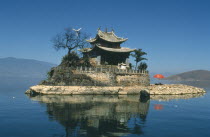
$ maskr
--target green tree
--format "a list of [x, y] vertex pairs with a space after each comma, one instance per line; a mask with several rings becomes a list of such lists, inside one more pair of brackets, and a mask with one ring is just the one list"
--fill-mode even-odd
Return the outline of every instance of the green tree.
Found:
[[64, 32], [58, 34], [54, 37], [53, 38], [52, 40], [53, 46], [56, 50], [64, 49], [68, 49], [68, 54], [70, 54], [72, 50], [74, 50], [78, 48], [82, 48], [90, 46], [89, 45], [89, 44], [86, 40], [88, 37], [89, 36], [85, 33], [79, 30], [77, 30], [70, 28], [66, 28]]
[[80, 65], [80, 59], [76, 52], [72, 51], [74, 52], [69, 53], [62, 58], [61, 66], [67, 67], [71, 67], [75, 68], [75, 67]]
[[132, 63], [129, 63], [129, 67], [131, 70], [134, 66], [133, 67]]
[[134, 61], [136, 62], [136, 66], [135, 71], [137, 68], [138, 63], [142, 61], [143, 60], [148, 60], [142, 56], [147, 55], [147, 53], [142, 51], [142, 49], [137, 49], [133, 52], [135, 53], [130, 55], [133, 57], [134, 57]]
[[88, 67], [90, 67], [91, 66], [90, 59], [89, 55], [84, 55], [81, 59], [81, 66]]
[[146, 71], [148, 67], [148, 66], [145, 62], [141, 62], [139, 66], [138, 67], [138, 71], [139, 69], [142, 73], [142, 71]]

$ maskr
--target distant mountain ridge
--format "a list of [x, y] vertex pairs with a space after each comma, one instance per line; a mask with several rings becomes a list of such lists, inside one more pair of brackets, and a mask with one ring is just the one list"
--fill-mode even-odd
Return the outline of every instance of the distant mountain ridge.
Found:
[[191, 71], [182, 73], [175, 75], [170, 76], [164, 79], [168, 80], [181, 81], [210, 81], [210, 71], [206, 70], [193, 70], [195, 71]]
[[50, 63], [42, 61], [39, 61], [31, 59], [22, 59], [11, 57], [7, 57], [9, 58], [0, 58], [0, 78], [16, 77], [33, 78], [42, 78], [46, 77], [46, 73], [51, 69], [49, 68], [56, 66], [55, 64]]

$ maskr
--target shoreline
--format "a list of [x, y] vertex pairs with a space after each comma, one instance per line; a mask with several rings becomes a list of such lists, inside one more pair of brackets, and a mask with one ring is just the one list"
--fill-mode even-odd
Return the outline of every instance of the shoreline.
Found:
[[[86, 96], [82, 95], [43, 95], [31, 96], [29, 95], [28, 97], [33, 100], [36, 101], [40, 101], [46, 103], [68, 103], [75, 104], [79, 103], [80, 104], [92, 102], [99, 103], [99, 102], [110, 103], [116, 103], [120, 101], [138, 102], [141, 101], [142, 104], [142, 100], [139, 99], [139, 96], [133, 95], [84, 95]], [[165, 96], [159, 95], [152, 95], [150, 96], [150, 100], [162, 101], [166, 101], [182, 99], [188, 99], [201, 97], [206, 93], [200, 93], [198, 94], [194, 94], [176, 95], [163, 95]]]
[[140, 94], [140, 91], [145, 91], [149, 93], [151, 95], [175, 95], [192, 94], [205, 93], [206, 91], [202, 88], [180, 84], [173, 84], [155, 85], [151, 84], [150, 86], [104, 86], [56, 86], [40, 85], [32, 86], [24, 93], [33, 95], [37, 94], [48, 95], [123, 95], [136, 94]]

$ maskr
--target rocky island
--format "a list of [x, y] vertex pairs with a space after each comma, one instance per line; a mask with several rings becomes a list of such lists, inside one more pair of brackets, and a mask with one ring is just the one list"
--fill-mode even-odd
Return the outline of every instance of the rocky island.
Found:
[[69, 95], [116, 95], [135, 94], [140, 94], [141, 91], [146, 91], [151, 95], [175, 95], [192, 94], [196, 94], [205, 93], [205, 90], [201, 88], [179, 84], [169, 85], [170, 84], [166, 84], [164, 85], [160, 85], [140, 86], [53, 86], [39, 85], [30, 87], [30, 89], [26, 91], [26, 94], [33, 94], [31, 95], [38, 94], [48, 95], [50, 94]]
[[[74, 95], [89, 94], [96, 95], [103, 94], [101, 95], [112, 94], [118, 95], [125, 94], [139, 94], [142, 90], [151, 95], [169, 95], [192, 94], [202, 93], [206, 92], [203, 89], [190, 86], [182, 85], [150, 85], [150, 81], [149, 74], [146, 63], [140, 61], [147, 59], [142, 57], [147, 54], [140, 49], [133, 49], [122, 47], [121, 48], [121, 44], [127, 40], [127, 39], [116, 36], [113, 30], [110, 32], [104, 31], [104, 32], [99, 29], [98, 30], [95, 38], [86, 41], [92, 45], [92, 48], [83, 48], [79, 49], [83, 56], [84, 57], [80, 58], [75, 51], [71, 51], [77, 46], [84, 45], [84, 41], [86, 37], [82, 37], [81, 33], [77, 32], [76, 33], [71, 30], [67, 30], [63, 36], [66, 41], [60, 40], [59, 37], [55, 39], [54, 45], [57, 49], [62, 48], [68, 48], [68, 54], [64, 56], [62, 61], [60, 65], [51, 69], [48, 73], [48, 79], [41, 82], [39, 85], [30, 87], [30, 89], [26, 91], [26, 94], [53, 94]], [[135, 58], [136, 64], [136, 68], [132, 70], [132, 65], [129, 61], [129, 56], [131, 55]], [[142, 63], [137, 67], [137, 65], [140, 62]], [[135, 54], [131, 54], [132, 51]], [[71, 41], [73, 38], [73, 42]]]

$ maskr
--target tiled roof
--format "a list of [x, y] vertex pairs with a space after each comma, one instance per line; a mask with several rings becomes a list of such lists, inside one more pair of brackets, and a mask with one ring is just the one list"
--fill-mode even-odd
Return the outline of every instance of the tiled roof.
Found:
[[113, 31], [109, 32], [104, 32], [100, 30], [98, 30], [98, 32], [95, 38], [88, 40], [87, 41], [91, 43], [94, 42], [99, 38], [109, 42], [120, 42], [121, 43], [126, 41], [127, 39], [116, 36]]
[[[109, 48], [96, 45], [95, 46], [94, 48], [97, 47], [103, 50], [111, 52], [122, 52], [120, 53], [127, 52], [132, 52], [136, 49], [133, 49], [122, 47], [118, 49], [116, 48]], [[86, 49], [81, 49], [78, 51], [85, 52], [89, 52], [93, 50], [93, 47], [92, 49], [90, 48], [84, 48]]]

